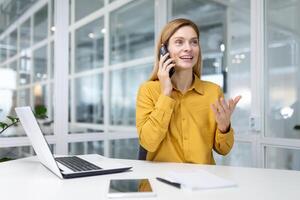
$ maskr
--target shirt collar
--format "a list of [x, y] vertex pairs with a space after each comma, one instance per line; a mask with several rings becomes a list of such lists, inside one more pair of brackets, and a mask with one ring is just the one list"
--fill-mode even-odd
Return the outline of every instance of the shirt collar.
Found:
[[192, 85], [191, 88], [192, 89], [193, 89], [197, 92], [202, 95], [204, 94], [204, 88], [203, 83], [200, 79], [199, 77], [194, 74], [193, 77], [194, 75], [194, 80]]

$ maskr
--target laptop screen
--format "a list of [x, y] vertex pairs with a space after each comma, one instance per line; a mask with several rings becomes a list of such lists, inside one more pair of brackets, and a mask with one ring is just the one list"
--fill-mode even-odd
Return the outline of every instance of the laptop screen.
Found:
[[26, 133], [29, 138], [34, 149], [37, 155], [40, 162], [54, 173], [61, 178], [63, 178], [61, 173], [55, 160], [51, 152], [48, 144], [42, 132], [32, 111], [30, 107], [16, 107], [15, 110]]

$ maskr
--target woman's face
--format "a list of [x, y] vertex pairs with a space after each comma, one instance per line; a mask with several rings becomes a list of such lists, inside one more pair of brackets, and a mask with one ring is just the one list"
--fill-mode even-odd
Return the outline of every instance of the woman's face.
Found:
[[179, 29], [170, 37], [168, 45], [168, 49], [171, 57], [175, 60], [176, 66], [182, 69], [191, 69], [196, 63], [199, 56], [199, 41], [196, 33], [192, 27], [188, 26], [184, 26]]

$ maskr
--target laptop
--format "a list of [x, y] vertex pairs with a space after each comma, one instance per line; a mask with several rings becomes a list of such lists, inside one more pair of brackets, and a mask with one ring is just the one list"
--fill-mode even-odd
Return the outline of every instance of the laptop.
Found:
[[98, 155], [86, 155], [72, 156], [54, 157], [44, 136], [30, 107], [16, 107], [15, 110], [24, 129], [26, 133], [29, 138], [34, 149], [40, 162], [47, 168], [55, 174], [60, 178], [63, 179], [80, 177], [98, 175], [117, 173], [126, 171], [133, 168], [116, 162], [111, 159]]

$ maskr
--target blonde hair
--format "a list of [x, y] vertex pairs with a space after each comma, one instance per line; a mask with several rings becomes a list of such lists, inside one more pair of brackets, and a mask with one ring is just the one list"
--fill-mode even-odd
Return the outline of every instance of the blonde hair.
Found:
[[[158, 80], [157, 71], [158, 73], [160, 55], [159, 51], [161, 47], [162, 44], [167, 44], [174, 33], [179, 29], [184, 26], [189, 26], [194, 29], [195, 33], [196, 32], [198, 39], [200, 35], [199, 30], [196, 24], [190, 20], [181, 18], [179, 18], [173, 20], [166, 24], [162, 31], [161, 32], [156, 45], [155, 54], [155, 63], [149, 80], [154, 81], [154, 80]], [[196, 63], [193, 67], [193, 73], [200, 78], [202, 66], [202, 55], [200, 45], [199, 48], [199, 56]]]

